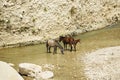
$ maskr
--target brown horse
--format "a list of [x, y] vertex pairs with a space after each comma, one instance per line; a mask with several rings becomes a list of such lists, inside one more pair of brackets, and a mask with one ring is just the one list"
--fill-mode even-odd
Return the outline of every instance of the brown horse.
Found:
[[74, 41], [74, 38], [70, 37], [72, 36], [67, 37], [66, 35], [66, 37], [60, 36], [59, 38], [59, 42], [61, 42], [62, 40], [64, 47], [64, 49], [67, 49], [67, 44], [69, 44], [71, 48], [70, 51], [72, 51], [72, 45]]
[[80, 39], [77, 39], [72, 42], [72, 43], [74, 47], [75, 52], [76, 50], [76, 46], [79, 41], [80, 44]]
[[62, 54], [64, 54], [64, 50], [62, 46], [60, 45], [58, 41], [54, 40], [48, 40], [46, 43], [47, 53], [48, 53], [52, 52], [50, 50], [52, 46], [54, 49], [53, 55], [55, 53], [57, 53], [57, 47], [60, 49]]

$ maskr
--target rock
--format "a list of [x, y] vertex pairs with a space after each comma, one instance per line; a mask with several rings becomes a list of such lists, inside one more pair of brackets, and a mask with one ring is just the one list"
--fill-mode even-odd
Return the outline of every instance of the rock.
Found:
[[50, 64], [43, 64], [43, 68], [47, 69], [52, 70], [55, 68], [54, 65]]
[[18, 73], [15, 69], [13, 69], [10, 65], [5, 62], [0, 61], [0, 80], [24, 80]]
[[46, 71], [42, 72], [42, 67], [38, 65], [30, 63], [23, 63], [19, 64], [19, 72], [20, 74], [28, 76], [33, 77], [36, 79], [34, 80], [47, 79], [52, 78], [54, 76], [53, 72], [49, 71]]
[[8, 63], [11, 67], [16, 66], [12, 63]]
[[[88, 77], [89, 80], [119, 80], [120, 78], [120, 63], [119, 65], [120, 61], [120, 46], [116, 46], [112, 47], [109, 47], [97, 50], [97, 51], [90, 53], [87, 54], [84, 58], [85, 67], [84, 71], [87, 78]], [[110, 55], [113, 53], [114, 53], [114, 55]]]
[[41, 74], [42, 70], [41, 66], [35, 64], [29, 63], [22, 63], [20, 64], [19, 65], [19, 73], [23, 75], [26, 75], [32, 77], [36, 77], [40, 72]]
[[49, 71], [43, 71], [45, 72], [41, 72], [39, 75], [40, 78], [45, 79], [49, 79], [53, 77], [54, 76], [53, 72]]

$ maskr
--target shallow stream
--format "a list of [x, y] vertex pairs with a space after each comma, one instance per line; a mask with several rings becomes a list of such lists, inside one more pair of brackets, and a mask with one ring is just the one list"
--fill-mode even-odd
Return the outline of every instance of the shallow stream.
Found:
[[[32, 46], [28, 46], [15, 48], [1, 49], [0, 52], [0, 60], [6, 62], [15, 64], [15, 68], [18, 69], [18, 64], [23, 63], [25, 62], [30, 63], [41, 65], [46, 64], [51, 64], [55, 66], [55, 68], [53, 70], [54, 74], [54, 78], [50, 80], [86, 80], [86, 76], [84, 74], [84, 64], [82, 60], [82, 58], [85, 54], [86, 53], [91, 52], [98, 49], [106, 47], [117, 46], [119, 45], [120, 47], [120, 23], [116, 24], [118, 25], [113, 25], [100, 30], [94, 31], [89, 32], [80, 34], [77, 36], [75, 36], [76, 39], [80, 38], [81, 39], [81, 43], [78, 43], [77, 47], [77, 51], [75, 52], [74, 50], [73, 52], [67, 51], [63, 52], [66, 54], [62, 55], [59, 50], [58, 48], [57, 54], [53, 55], [52, 53], [46, 53], [46, 49], [45, 44], [41, 44]], [[27, 77], [26, 80], [29, 80]], [[51, 51], [53, 50], [52, 48]]]

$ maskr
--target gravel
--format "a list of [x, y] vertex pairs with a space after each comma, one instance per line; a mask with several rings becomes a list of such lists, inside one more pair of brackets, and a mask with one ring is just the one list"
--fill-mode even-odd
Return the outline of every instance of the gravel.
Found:
[[84, 68], [85, 74], [89, 80], [120, 80], [120, 46], [115, 46], [117, 47], [111, 47], [100, 49], [94, 52], [86, 54], [83, 58], [85, 65], [85, 70]]

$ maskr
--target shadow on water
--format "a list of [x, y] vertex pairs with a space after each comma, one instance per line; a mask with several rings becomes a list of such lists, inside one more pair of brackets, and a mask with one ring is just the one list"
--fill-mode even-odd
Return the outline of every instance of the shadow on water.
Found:
[[77, 36], [74, 37], [76, 38], [80, 38], [82, 42], [77, 45], [77, 50], [76, 52], [72, 51], [74, 52], [65, 51], [65, 54], [63, 55], [61, 54], [59, 49], [58, 48], [57, 54], [53, 55], [52, 53], [46, 53], [46, 49], [45, 44], [41, 44], [32, 46], [28, 46], [16, 48], [1, 49], [0, 52], [0, 60], [3, 61], [12, 63], [16, 65], [16, 67], [14, 68], [18, 69], [18, 64], [20, 63], [29, 62], [27, 63], [32, 63], [40, 65], [45, 64], [53, 64], [55, 66], [54, 73], [55, 73], [54, 80], [86, 80], [86, 78], [84, 74], [84, 64], [81, 58], [87, 53], [101, 48], [115, 46], [120, 46], [120, 25], [119, 23], [116, 25], [111, 26], [113, 27], [109, 27], [95, 31], [88, 32], [86, 33], [80, 34]]

